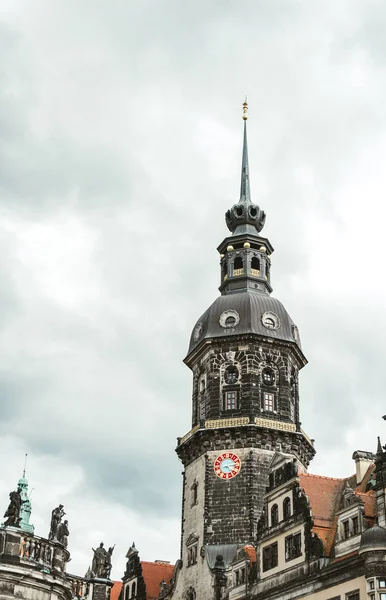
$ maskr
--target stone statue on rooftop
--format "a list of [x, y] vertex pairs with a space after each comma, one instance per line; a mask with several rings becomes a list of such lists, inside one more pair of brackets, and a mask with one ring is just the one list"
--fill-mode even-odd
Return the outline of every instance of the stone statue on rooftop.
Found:
[[21, 489], [22, 488], [18, 487], [17, 491], [12, 491], [9, 495], [10, 502], [6, 511], [4, 514], [4, 518], [7, 517], [6, 521], [4, 522], [4, 526], [8, 526], [19, 527], [21, 518], [20, 514], [22, 505], [26, 501], [21, 498]]
[[62, 544], [65, 547], [67, 547], [68, 543], [69, 530], [68, 525], [68, 520], [63, 521], [65, 522], [59, 524], [57, 532], [57, 538], [58, 542]]
[[92, 563], [92, 572], [94, 577], [101, 578], [110, 578], [111, 571], [112, 567], [112, 562], [111, 560], [114, 549], [115, 546], [109, 548], [108, 552], [104, 547], [104, 543], [102, 541], [99, 546], [96, 550], [92, 548], [94, 555]]
[[54, 540], [58, 539], [58, 532], [59, 526], [63, 517], [66, 513], [64, 512], [64, 508], [62, 504], [59, 504], [59, 506], [53, 509], [52, 512], [50, 529], [49, 536], [49, 540]]

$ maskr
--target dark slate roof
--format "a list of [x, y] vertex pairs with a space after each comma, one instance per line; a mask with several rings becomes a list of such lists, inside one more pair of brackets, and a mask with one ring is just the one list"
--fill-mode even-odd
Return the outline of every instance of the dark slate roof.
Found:
[[377, 548], [382, 549], [386, 549], [386, 529], [375, 524], [371, 528], [365, 531], [362, 535], [361, 540], [360, 551], [363, 551], [367, 549]]
[[[205, 339], [251, 333], [279, 340], [296, 343], [294, 332], [294, 324], [281, 302], [266, 293], [246, 290], [245, 291], [223, 295], [217, 298], [205, 313], [198, 320], [193, 329], [189, 346], [188, 355]], [[228, 310], [234, 310], [240, 315], [240, 321], [236, 326], [228, 329], [221, 326], [219, 320], [221, 315]], [[262, 322], [262, 317], [265, 312], [273, 312], [279, 317], [281, 326], [277, 329], [267, 329]], [[201, 335], [195, 342], [194, 335], [197, 328], [201, 328]], [[301, 348], [300, 339], [296, 344]]]

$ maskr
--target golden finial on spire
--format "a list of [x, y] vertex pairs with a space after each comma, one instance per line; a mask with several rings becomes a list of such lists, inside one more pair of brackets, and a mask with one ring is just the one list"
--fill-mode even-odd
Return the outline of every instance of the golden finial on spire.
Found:
[[245, 97], [245, 100], [243, 104], [243, 115], [242, 117], [245, 122], [248, 118], [248, 108], [247, 97]]

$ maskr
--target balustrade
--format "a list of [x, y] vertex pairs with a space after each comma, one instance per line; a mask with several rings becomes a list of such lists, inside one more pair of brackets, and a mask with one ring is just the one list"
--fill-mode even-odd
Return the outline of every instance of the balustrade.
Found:
[[53, 561], [54, 549], [48, 540], [45, 540], [41, 538], [30, 536], [21, 537], [20, 544], [20, 557], [26, 560], [44, 565], [50, 568], [52, 567]]

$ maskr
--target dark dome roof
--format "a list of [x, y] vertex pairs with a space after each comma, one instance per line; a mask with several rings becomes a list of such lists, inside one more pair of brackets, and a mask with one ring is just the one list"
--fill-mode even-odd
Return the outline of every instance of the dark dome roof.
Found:
[[372, 548], [386, 549], [386, 529], [376, 524], [374, 524], [371, 528], [367, 530], [362, 534], [360, 548], [360, 552]]
[[[191, 336], [188, 355], [204, 340], [212, 338], [252, 333], [278, 340], [295, 343], [301, 348], [298, 331], [281, 302], [266, 293], [261, 293], [254, 291], [245, 291], [223, 295], [217, 298], [209, 308], [200, 318], [195, 325]], [[230, 322], [235, 321], [233, 325], [226, 324], [227, 317], [230, 317]], [[266, 326], [262, 323], [265, 319]]]

